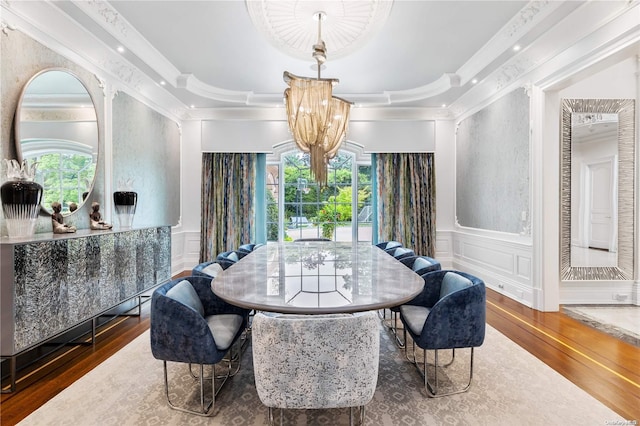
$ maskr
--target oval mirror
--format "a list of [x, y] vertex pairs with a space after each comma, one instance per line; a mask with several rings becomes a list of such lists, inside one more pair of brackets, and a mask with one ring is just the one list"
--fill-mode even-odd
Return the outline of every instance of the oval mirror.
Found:
[[87, 89], [80, 79], [68, 70], [60, 69], [48, 69], [37, 74], [28, 81], [20, 97], [16, 114], [15, 135], [17, 155], [20, 161], [37, 162], [36, 181], [43, 186], [42, 209], [52, 214], [51, 204], [57, 201], [62, 205], [62, 214], [67, 215], [81, 206], [87, 198], [93, 186], [98, 156], [98, 126], [94, 103]]

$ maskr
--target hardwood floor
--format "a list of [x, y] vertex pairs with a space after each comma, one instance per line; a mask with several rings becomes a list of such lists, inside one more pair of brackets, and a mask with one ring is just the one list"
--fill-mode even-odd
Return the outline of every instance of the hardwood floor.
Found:
[[[561, 313], [544, 313], [533, 310], [495, 292], [487, 290], [487, 323], [501, 332], [626, 419], [640, 421], [640, 349], [589, 327]], [[141, 317], [121, 317], [100, 328], [95, 345], [66, 347], [45, 358], [28, 373], [22, 373], [14, 393], [2, 394], [0, 402], [0, 424], [5, 425], [14, 425], [149, 328], [149, 302], [143, 305]]]

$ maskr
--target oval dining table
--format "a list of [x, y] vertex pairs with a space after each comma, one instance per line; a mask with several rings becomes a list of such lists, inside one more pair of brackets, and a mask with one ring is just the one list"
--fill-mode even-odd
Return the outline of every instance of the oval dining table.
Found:
[[383, 250], [367, 242], [341, 242], [308, 241], [300, 242], [269, 243], [258, 248], [227, 269], [218, 274], [211, 284], [212, 291], [222, 299], [234, 305], [259, 311], [300, 314], [316, 314], [349, 313], [382, 309], [400, 305], [411, 300], [422, 291], [424, 284], [423, 279]]

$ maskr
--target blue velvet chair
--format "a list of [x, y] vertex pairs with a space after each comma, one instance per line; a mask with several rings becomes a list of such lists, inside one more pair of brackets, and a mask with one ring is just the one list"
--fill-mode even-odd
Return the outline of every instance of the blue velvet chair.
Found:
[[[214, 414], [216, 396], [231, 373], [232, 354], [230, 352], [234, 344], [242, 334], [247, 324], [248, 310], [231, 305], [220, 299], [210, 289], [211, 278], [192, 276], [173, 280], [155, 290], [152, 296], [150, 319], [150, 338], [152, 354], [155, 358], [163, 361], [164, 370], [165, 392], [168, 404], [173, 409], [203, 416], [210, 416]], [[188, 407], [184, 404], [178, 406], [171, 401], [170, 396], [167, 366], [168, 361], [188, 364], [191, 372], [191, 364], [197, 364], [201, 367], [199, 373], [200, 389], [200, 411]], [[204, 364], [213, 366], [210, 401], [205, 405], [204, 378]], [[216, 376], [216, 365], [224, 360], [227, 364], [226, 375]], [[216, 378], [221, 379], [222, 383], [216, 388]]]
[[[420, 276], [430, 272], [440, 270], [441, 266], [440, 262], [428, 256], [404, 256], [399, 259], [401, 263], [402, 263]], [[397, 325], [398, 321], [398, 314], [400, 310], [400, 306], [390, 308], [391, 315], [390, 316], [390, 320], [387, 326], [394, 336], [397, 346], [403, 349], [404, 345], [404, 340], [401, 340], [399, 334]]]
[[[485, 335], [486, 307], [486, 293], [484, 281], [474, 276], [460, 271], [440, 270], [424, 274], [425, 285], [422, 293], [406, 304], [400, 307], [401, 320], [404, 326], [405, 342], [405, 353], [408, 359], [412, 361], [424, 379], [425, 388], [428, 396], [437, 397], [465, 392], [470, 388], [473, 375], [473, 348], [483, 345]], [[439, 387], [438, 369], [441, 368], [438, 357], [438, 351], [442, 349], [452, 349], [451, 362], [443, 367], [451, 365], [455, 360], [455, 349], [470, 348], [469, 379], [464, 386], [443, 391]], [[435, 361], [433, 365], [435, 379], [433, 384], [429, 380], [427, 357], [426, 350], [435, 350]], [[424, 365], [421, 369], [416, 358], [416, 346], [424, 350]], [[413, 341], [413, 357], [409, 358], [407, 349], [409, 345], [406, 339], [407, 332]]]
[[440, 262], [433, 258], [426, 256], [407, 256], [399, 259], [401, 263], [402, 263], [413, 271], [417, 274], [421, 276], [429, 272], [440, 270], [441, 266]]
[[241, 251], [235, 251], [229, 251], [223, 252], [218, 254], [216, 258], [216, 262], [219, 263], [223, 270], [226, 270], [241, 259], [249, 253]]
[[264, 245], [265, 244], [258, 244], [250, 243], [248, 244], [244, 244], [238, 247], [237, 251], [243, 252], [247, 254]]
[[376, 244], [377, 247], [380, 248], [385, 251], [393, 250], [393, 249], [404, 246], [400, 242], [396, 241], [387, 241]]
[[408, 248], [404, 247], [397, 247], [397, 248], [386, 251], [391, 255], [398, 260], [400, 260], [407, 257], [416, 256], [415, 252], [412, 250]]
[[223, 270], [220, 264], [214, 261], [210, 261], [208, 262], [204, 262], [197, 265], [192, 269], [192, 276], [198, 276], [207, 277], [210, 279], [214, 278]]

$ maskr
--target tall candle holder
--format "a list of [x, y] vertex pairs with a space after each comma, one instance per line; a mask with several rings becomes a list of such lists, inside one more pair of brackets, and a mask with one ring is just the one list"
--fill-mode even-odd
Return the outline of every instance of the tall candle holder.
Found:
[[131, 228], [137, 205], [137, 193], [131, 190], [131, 186], [132, 182], [130, 180], [120, 185], [124, 190], [115, 191], [113, 194], [114, 205], [120, 228]]
[[42, 199], [43, 189], [41, 185], [33, 181], [36, 169], [36, 162], [29, 166], [27, 159], [20, 164], [16, 159], [10, 160], [4, 159], [7, 171], [7, 180], [0, 188], [0, 196], [8, 233], [9, 237], [25, 237], [32, 236], [34, 233]]

